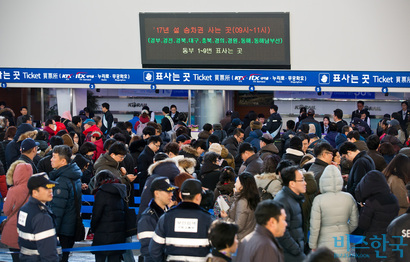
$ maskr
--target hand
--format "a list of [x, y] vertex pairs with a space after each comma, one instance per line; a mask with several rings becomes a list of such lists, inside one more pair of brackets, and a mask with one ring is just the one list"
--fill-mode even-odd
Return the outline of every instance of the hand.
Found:
[[220, 214], [222, 218], [224, 218], [228, 217], [228, 214], [223, 210], [222, 209]]
[[128, 174], [126, 175], [131, 182], [133, 182], [136, 178], [137, 176], [136, 175]]
[[123, 176], [127, 175], [127, 172], [125, 168], [123, 167], [120, 168], [120, 172], [121, 172]]
[[87, 190], [88, 189], [88, 185], [86, 183], [82, 183], [81, 188], [83, 190]]
[[358, 202], [358, 204], [362, 207], [364, 207], [364, 204], [362, 202]]

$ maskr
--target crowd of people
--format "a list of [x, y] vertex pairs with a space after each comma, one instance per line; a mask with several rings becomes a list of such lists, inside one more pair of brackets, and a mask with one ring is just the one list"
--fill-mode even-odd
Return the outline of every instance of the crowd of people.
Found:
[[[12, 251], [12, 261], [69, 261], [69, 253], [61, 249], [71, 248], [77, 240], [81, 195], [94, 195], [94, 201], [89, 236], [95, 246], [132, 242], [132, 236], [136, 234], [141, 244], [140, 261], [349, 261], [407, 261], [410, 256], [410, 183], [410, 112], [406, 101], [401, 103], [402, 110], [384, 116], [377, 127], [370, 128], [370, 115], [362, 101], [358, 101], [349, 121], [343, 120], [344, 115], [342, 109], [335, 109], [332, 116], [324, 116], [321, 122], [315, 119], [315, 110], [302, 108], [297, 119], [283, 122], [277, 105], [271, 105], [269, 118], [251, 111], [242, 120], [238, 112], [227, 111], [225, 117], [218, 123], [205, 123], [196, 137], [187, 124], [187, 114], [178, 111], [175, 105], [163, 107], [160, 123], [155, 120], [155, 115], [146, 105], [127, 122], [115, 122], [108, 103], [102, 103], [102, 117], [95, 116], [87, 107], [74, 117], [68, 112], [47, 119], [41, 128], [34, 128], [26, 107], [22, 107], [18, 119], [4, 102], [0, 102], [0, 192], [4, 202], [3, 211], [7, 218], [0, 241]], [[131, 250], [94, 251], [96, 261], [135, 261]], [[140, 206], [133, 225], [129, 220], [134, 206]], [[360, 243], [352, 244], [348, 235], [362, 236]], [[140, 203], [134, 203], [135, 196], [140, 196]]]

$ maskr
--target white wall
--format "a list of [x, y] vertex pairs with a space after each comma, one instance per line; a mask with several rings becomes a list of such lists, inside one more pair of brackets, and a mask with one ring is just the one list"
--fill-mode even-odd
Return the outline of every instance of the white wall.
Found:
[[410, 27], [410, 0], [345, 0], [341, 1], [327, 0], [256, 0], [252, 1], [224, 0], [191, 1], [185, 0], [154, 0], [150, 1], [134, 0], [78, 0], [68, 1], [46, 0], [31, 1], [15, 0], [0, 0], [0, 67], [91, 68], [141, 68], [139, 29], [139, 12], [290, 12], [291, 65], [293, 70], [367, 70], [406, 71], [410, 70], [410, 36], [408, 32]]

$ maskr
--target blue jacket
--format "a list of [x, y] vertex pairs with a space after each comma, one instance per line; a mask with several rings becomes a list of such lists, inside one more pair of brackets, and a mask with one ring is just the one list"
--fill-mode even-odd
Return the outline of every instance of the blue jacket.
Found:
[[19, 234], [18, 242], [21, 249], [20, 252], [20, 261], [46, 261], [55, 262], [60, 260], [59, 255], [61, 252], [61, 248], [59, 245], [55, 229], [54, 216], [52, 212], [40, 201], [32, 197], [30, 197], [27, 203], [19, 210], [17, 227]]
[[201, 260], [206, 261], [206, 257], [210, 252], [210, 247], [208, 237], [208, 231], [212, 222], [212, 216], [197, 204], [190, 202], [181, 202], [178, 206], [170, 210], [160, 217], [152, 239], [149, 246], [149, 251], [154, 261], [162, 261], [166, 260], [175, 261], [196, 261]]
[[257, 149], [257, 153], [260, 149], [260, 139], [258, 138], [262, 137], [263, 134], [261, 130], [257, 129], [250, 132], [248, 137], [244, 141], [250, 143], [253, 147]]
[[347, 136], [345, 134], [339, 133], [336, 137], [335, 141], [336, 145], [336, 148], [339, 149], [342, 144], [347, 141]]
[[50, 173], [50, 179], [60, 183], [54, 187], [53, 194], [54, 195], [53, 200], [48, 204], [56, 217], [56, 230], [58, 235], [70, 236], [74, 236], [75, 231], [76, 215], [75, 203], [73, 187], [71, 181], [75, 182], [74, 183], [77, 196], [77, 204], [80, 208], [82, 195], [81, 186], [81, 180], [82, 172], [75, 162], [69, 164], [51, 172]]

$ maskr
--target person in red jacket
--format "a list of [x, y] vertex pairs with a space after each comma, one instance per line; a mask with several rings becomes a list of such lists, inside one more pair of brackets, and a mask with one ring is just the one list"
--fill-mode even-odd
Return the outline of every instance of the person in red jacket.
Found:
[[103, 141], [102, 137], [100, 132], [96, 131], [95, 131], [91, 133], [91, 142], [96, 145], [96, 149], [95, 153], [92, 158], [94, 162], [98, 159], [100, 155], [105, 153]]
[[84, 121], [84, 129], [83, 134], [85, 137], [84, 141], [92, 142], [91, 141], [91, 134], [95, 131], [99, 132], [101, 135], [101, 136], [103, 135], [102, 131], [98, 128], [95, 121], [91, 119], [88, 119]]

